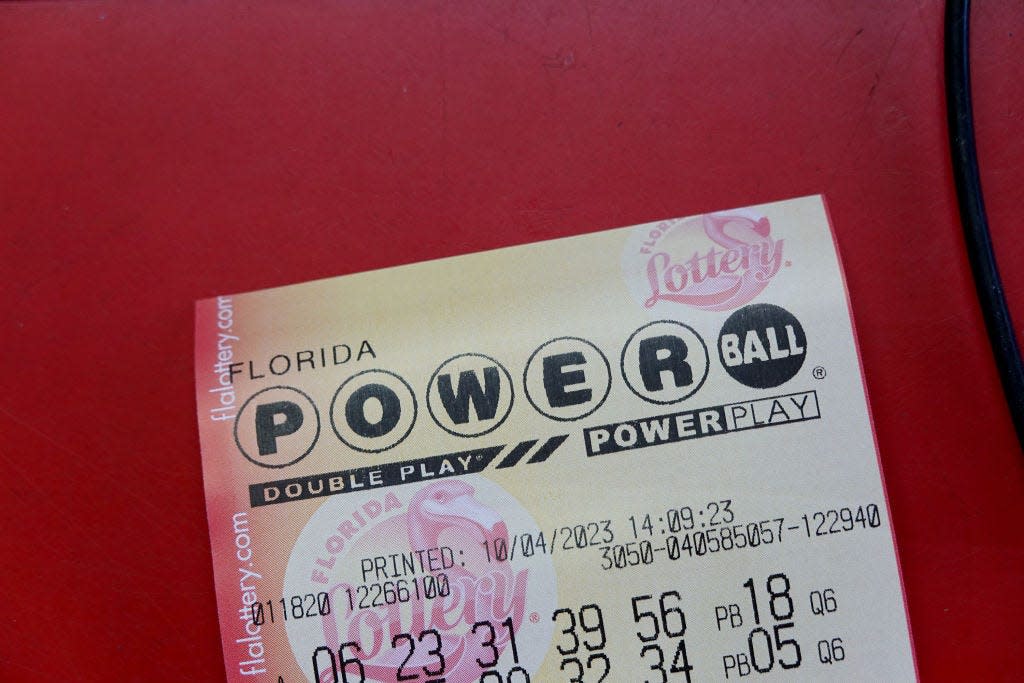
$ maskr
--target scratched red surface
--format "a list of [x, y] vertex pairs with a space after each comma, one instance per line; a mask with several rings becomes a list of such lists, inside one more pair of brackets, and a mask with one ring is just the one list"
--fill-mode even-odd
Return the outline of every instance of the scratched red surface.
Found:
[[[925, 680], [1021, 680], [1024, 601], [1024, 464], [1004, 407], [963, 252], [948, 159], [941, 66], [942, 8], [938, 2], [446, 2], [356, 2], [135, 4], [33, 3], [0, 5], [0, 322], [2, 333], [0, 412], [0, 681], [212, 681], [222, 677], [191, 380], [193, 299], [810, 193], [826, 193], [845, 261], [900, 552], [920, 673]], [[974, 76], [986, 194], [1016, 318], [1024, 321], [1024, 240], [1017, 238], [1024, 199], [1024, 65], [1019, 2], [979, 2], [974, 21]]]

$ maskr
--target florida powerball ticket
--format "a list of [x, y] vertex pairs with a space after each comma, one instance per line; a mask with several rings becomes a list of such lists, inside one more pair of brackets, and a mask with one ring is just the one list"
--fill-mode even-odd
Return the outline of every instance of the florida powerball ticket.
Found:
[[198, 416], [224, 661], [229, 681], [345, 683], [650, 683], [761, 680], [913, 680], [916, 675], [898, 564], [843, 276], [822, 198], [809, 197], [201, 301], [196, 306], [196, 371]]

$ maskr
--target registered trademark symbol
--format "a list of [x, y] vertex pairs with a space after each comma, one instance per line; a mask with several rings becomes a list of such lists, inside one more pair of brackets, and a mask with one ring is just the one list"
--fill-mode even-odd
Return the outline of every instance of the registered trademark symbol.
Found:
[[812, 371], [812, 376], [816, 379], [820, 380], [826, 377], [827, 373], [825, 368], [821, 366], [815, 366]]
[[540, 619], [540, 615], [536, 612], [532, 612], [534, 613], [531, 613], [529, 618], [532, 623], [538, 623]]

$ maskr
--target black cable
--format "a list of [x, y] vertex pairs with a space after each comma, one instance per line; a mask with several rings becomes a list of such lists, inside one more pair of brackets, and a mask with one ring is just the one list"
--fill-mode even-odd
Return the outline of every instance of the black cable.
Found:
[[969, 65], [969, 24], [970, 0], [947, 0], [945, 30], [945, 69], [947, 108], [954, 178], [967, 249], [985, 322], [1008, 405], [1020, 444], [1024, 449], [1024, 368], [994, 255], [982, 194], [974, 132]]

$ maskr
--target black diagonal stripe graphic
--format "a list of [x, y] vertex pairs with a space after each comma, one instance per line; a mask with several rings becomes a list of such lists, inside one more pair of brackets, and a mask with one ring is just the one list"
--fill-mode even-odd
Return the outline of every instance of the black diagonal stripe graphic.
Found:
[[537, 442], [536, 440], [528, 440], [520, 443], [510, 452], [504, 457], [496, 467], [496, 469], [512, 467], [518, 463], [521, 459]]
[[541, 447], [526, 463], [533, 464], [543, 462], [550, 457], [553, 452], [561, 446], [564, 441], [568, 438], [568, 435], [560, 435], [548, 439]]

